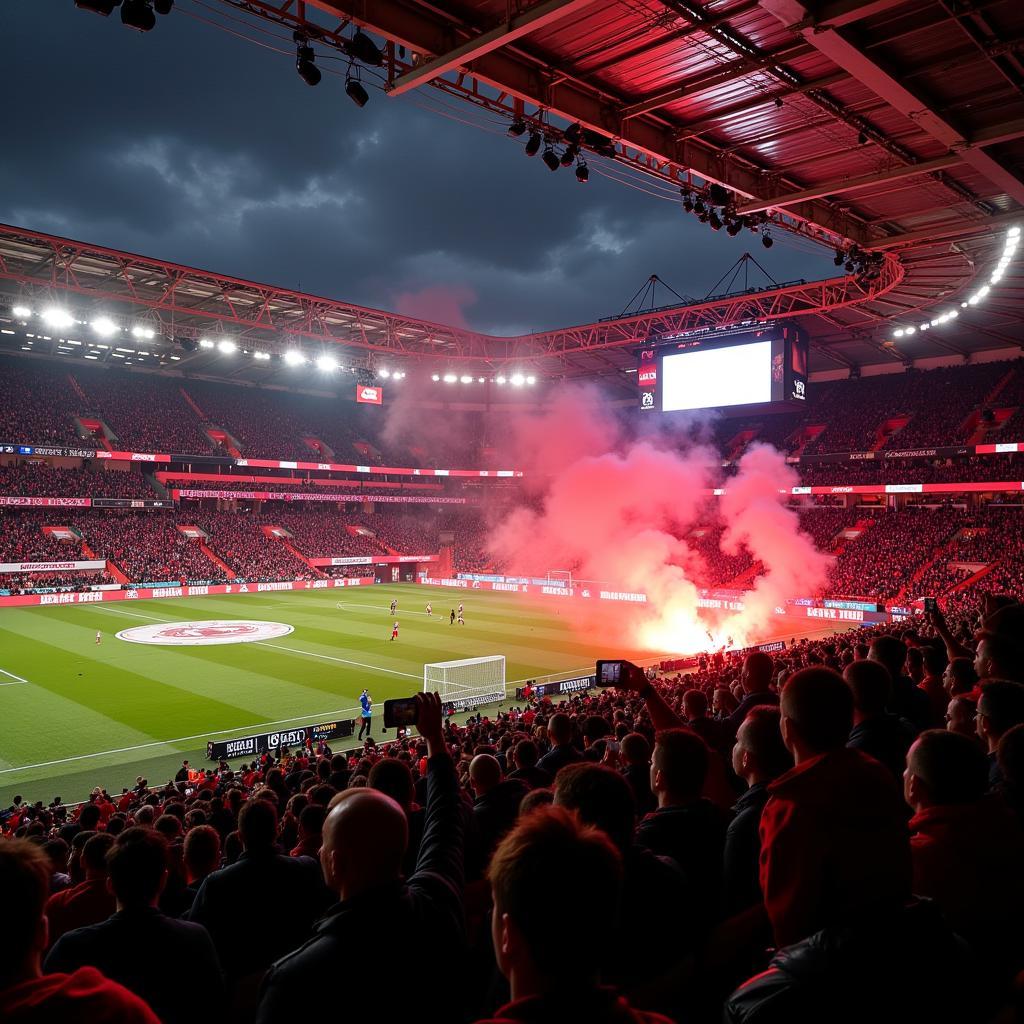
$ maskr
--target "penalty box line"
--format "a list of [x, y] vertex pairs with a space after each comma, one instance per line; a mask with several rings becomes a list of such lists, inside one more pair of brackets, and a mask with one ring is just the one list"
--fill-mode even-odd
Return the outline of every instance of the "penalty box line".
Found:
[[0, 669], [0, 675], [7, 677], [7, 681], [0, 680], [0, 687], [5, 686], [12, 686], [28, 684], [29, 680], [23, 678], [15, 674], [2, 669]]

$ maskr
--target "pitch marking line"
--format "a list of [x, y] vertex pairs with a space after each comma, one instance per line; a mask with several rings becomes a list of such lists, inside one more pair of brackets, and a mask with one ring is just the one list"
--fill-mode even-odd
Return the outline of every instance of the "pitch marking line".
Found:
[[0, 686], [13, 686], [17, 685], [28, 684], [28, 680], [0, 668], [0, 675], [7, 676], [9, 681], [0, 680]]

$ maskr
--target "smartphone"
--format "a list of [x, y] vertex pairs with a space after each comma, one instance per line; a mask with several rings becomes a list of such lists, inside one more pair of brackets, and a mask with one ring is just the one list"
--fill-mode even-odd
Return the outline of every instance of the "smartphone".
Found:
[[935, 613], [938, 609], [936, 597], [924, 597], [923, 602], [923, 609], [926, 614], [930, 614]]
[[384, 705], [383, 718], [384, 726], [388, 728], [404, 728], [416, 725], [418, 714], [418, 704], [415, 696], [406, 698], [385, 700]]
[[597, 687], [626, 687], [631, 674], [643, 671], [630, 662], [625, 660], [597, 660], [595, 674]]

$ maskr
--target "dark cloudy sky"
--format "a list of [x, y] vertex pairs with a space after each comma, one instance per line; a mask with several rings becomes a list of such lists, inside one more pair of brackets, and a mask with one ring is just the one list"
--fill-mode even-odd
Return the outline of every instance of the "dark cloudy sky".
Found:
[[122, 27], [117, 11], [109, 20], [75, 8], [71, 0], [0, 0], [0, 58], [8, 85], [0, 171], [0, 220], [243, 277], [452, 322], [460, 316], [473, 328], [502, 334], [579, 323], [619, 312], [651, 272], [679, 291], [702, 297], [732, 262], [749, 248], [777, 280], [829, 276], [832, 260], [782, 236], [770, 252], [749, 232], [732, 239], [685, 216], [677, 204], [605, 178], [594, 160], [590, 182], [583, 187], [565, 170], [552, 174], [494, 124], [488, 132], [443, 116], [480, 118], [432, 88], [395, 101], [372, 89], [370, 103], [360, 110], [344, 95], [342, 78], [329, 74], [312, 90], [295, 74], [292, 44], [272, 25], [269, 36], [249, 21], [234, 28], [290, 54], [277, 53], [224, 33], [199, 20], [223, 17], [217, 0], [178, 0], [172, 14], [145, 36]]

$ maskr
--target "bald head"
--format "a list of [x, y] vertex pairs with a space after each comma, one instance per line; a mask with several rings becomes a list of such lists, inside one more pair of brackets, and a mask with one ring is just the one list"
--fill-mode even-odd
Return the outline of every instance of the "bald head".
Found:
[[408, 840], [408, 826], [405, 812], [395, 800], [380, 792], [364, 787], [337, 794], [331, 801], [323, 829], [321, 864], [326, 885], [343, 900], [370, 888], [399, 879]]
[[471, 760], [469, 771], [470, 784], [477, 796], [483, 796], [492, 790], [501, 782], [502, 774], [500, 763], [492, 754], [478, 754]]
[[758, 693], [767, 691], [770, 687], [774, 665], [772, 657], [765, 652], [757, 651], [748, 655], [743, 664], [741, 682], [745, 693]]

